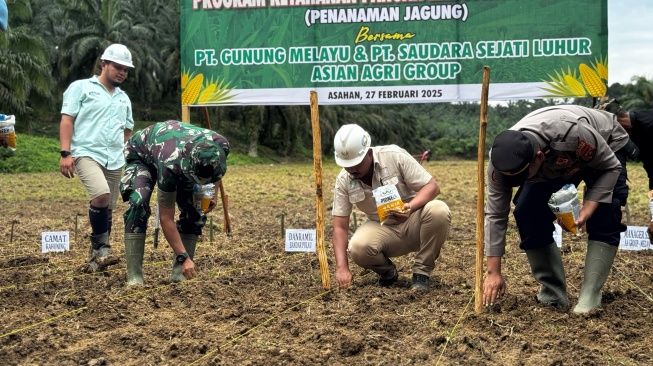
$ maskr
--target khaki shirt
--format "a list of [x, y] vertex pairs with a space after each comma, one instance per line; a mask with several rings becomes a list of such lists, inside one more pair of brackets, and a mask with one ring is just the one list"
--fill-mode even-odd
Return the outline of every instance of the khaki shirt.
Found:
[[[621, 170], [621, 164], [612, 151], [618, 150], [628, 142], [628, 135], [616, 120], [614, 115], [606, 112], [578, 106], [565, 105], [542, 108], [527, 115], [509, 129], [522, 131], [536, 138], [542, 151], [549, 150], [542, 166], [538, 172], [529, 182], [539, 182], [562, 178], [571, 181], [585, 168], [603, 172], [592, 187], [585, 192], [584, 199], [609, 204], [612, 200], [612, 192]], [[487, 174], [487, 198], [485, 208], [485, 256], [502, 256], [505, 252], [505, 238], [512, 193], [512, 187], [505, 187], [494, 179], [495, 167], [490, 162]]]
[[332, 215], [348, 217], [352, 211], [353, 205], [366, 214], [369, 220], [380, 221], [377, 214], [375, 200], [371, 191], [379, 186], [392, 184], [396, 185], [403, 202], [409, 202], [421, 188], [432, 179], [432, 175], [409, 154], [403, 149], [395, 145], [382, 146], [372, 147], [373, 158], [374, 162], [373, 166], [374, 170], [371, 187], [357, 179], [353, 179], [343, 168], [335, 180]]

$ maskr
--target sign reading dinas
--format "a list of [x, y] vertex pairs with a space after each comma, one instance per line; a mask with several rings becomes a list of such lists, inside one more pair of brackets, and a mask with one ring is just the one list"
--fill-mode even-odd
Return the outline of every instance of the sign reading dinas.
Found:
[[457, 1], [379, 0], [194, 0], [182, 2], [181, 16], [182, 64], [182, 105], [242, 104], [308, 104], [308, 90], [316, 90], [321, 104], [402, 103], [474, 100], [479, 98], [482, 66], [492, 67], [491, 99], [587, 96], [601, 96], [607, 91], [607, 2], [603, 0], [564, 0], [543, 2], [532, 0], [479, 0]]

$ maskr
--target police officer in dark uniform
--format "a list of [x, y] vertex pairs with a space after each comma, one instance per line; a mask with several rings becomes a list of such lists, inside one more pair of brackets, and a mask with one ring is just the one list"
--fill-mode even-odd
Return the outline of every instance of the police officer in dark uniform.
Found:
[[621, 223], [621, 206], [625, 205], [628, 194], [626, 182], [625, 157], [620, 151], [628, 143], [628, 135], [611, 113], [573, 105], [564, 105], [543, 108], [530, 113], [509, 129], [496, 136], [490, 154], [487, 189], [488, 195], [485, 210], [485, 254], [487, 258], [487, 274], [484, 284], [484, 303], [489, 306], [505, 293], [506, 285], [501, 272], [501, 258], [505, 252], [505, 237], [513, 187], [519, 187], [513, 201], [515, 205], [514, 215], [521, 239], [520, 248], [526, 252], [533, 276], [541, 285], [537, 298], [542, 303], [565, 310], [569, 307], [564, 270], [560, 252], [553, 239], [555, 217], [548, 206], [549, 197], [567, 183], [577, 185], [582, 181], [586, 183], [583, 205], [576, 223], [579, 228], [587, 224], [588, 242], [584, 278], [578, 302], [574, 309], [574, 313], [587, 313], [601, 305], [601, 290], [607, 278], [619, 244], [620, 232], [626, 229]]

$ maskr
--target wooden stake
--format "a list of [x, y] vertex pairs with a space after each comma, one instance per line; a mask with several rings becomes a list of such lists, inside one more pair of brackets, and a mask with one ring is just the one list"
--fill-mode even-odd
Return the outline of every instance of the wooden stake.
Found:
[[225, 233], [229, 236], [231, 236], [231, 228], [229, 215], [228, 210], [228, 197], [225, 192], [222, 180], [220, 180], [218, 186], [220, 193], [222, 203], [223, 207], [224, 219], [224, 225]]
[[78, 218], [79, 214], [77, 212], [75, 215], [75, 220], [74, 218], [75, 223], [75, 227], [74, 238], [76, 246], [78, 243], [79, 245], [78, 238]]
[[280, 225], [281, 237], [284, 238], [285, 238], [285, 214], [283, 211], [280, 216]]
[[481, 94], [480, 113], [480, 121], [479, 138], [477, 154], [477, 197], [476, 232], [476, 253], [475, 282], [475, 310], [478, 315], [482, 312], [482, 294], [484, 237], [484, 203], [485, 181], [485, 145], [487, 122], [487, 109], [489, 89], [489, 84], [490, 70], [488, 66], [483, 66], [483, 81]]
[[10, 241], [9, 242], [10, 244], [13, 243], [14, 231], [15, 224], [17, 223], [17, 220], [12, 220], [11, 223]]
[[153, 246], [155, 249], [158, 248], [159, 241], [160, 225], [160, 216], [159, 205], [157, 201], [155, 208], [154, 228], [153, 237]]
[[189, 123], [190, 121], [190, 106], [188, 105], [182, 105], [181, 108], [181, 118], [182, 122]]
[[212, 129], [212, 128], [209, 115], [208, 107], [203, 107], [203, 113], [205, 120], [206, 124], [206, 128], [213, 130]]
[[328, 263], [326, 253], [324, 242], [324, 236], [325, 226], [324, 222], [325, 210], [323, 197], [322, 178], [321, 134], [320, 129], [317, 93], [311, 90], [310, 95], [311, 119], [313, 139], [314, 172], [316, 185], [316, 243], [322, 283], [324, 289], [330, 289], [330, 283]]
[[212, 216], [210, 216], [209, 219], [209, 242], [212, 243], [213, 243], [213, 223]]

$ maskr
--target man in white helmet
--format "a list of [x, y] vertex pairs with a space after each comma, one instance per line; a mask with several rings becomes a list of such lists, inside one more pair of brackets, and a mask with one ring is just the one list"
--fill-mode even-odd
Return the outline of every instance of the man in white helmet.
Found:
[[62, 175], [71, 179], [77, 173], [89, 196], [89, 219], [92, 230], [91, 238], [90, 257], [86, 267], [86, 271], [97, 271], [117, 262], [117, 258], [111, 255], [109, 239], [112, 223], [112, 211], [119, 193], [119, 184], [124, 163], [123, 150], [125, 141], [130, 137], [134, 124], [130, 99], [120, 87], [127, 77], [128, 71], [134, 67], [130, 51], [123, 44], [111, 44], [104, 51], [100, 58], [100, 75], [73, 82], [64, 93], [61, 111], [60, 134], [60, 170]]
[[[430, 277], [443, 244], [447, 237], [451, 220], [450, 210], [444, 202], [434, 199], [440, 191], [437, 181], [407, 151], [395, 145], [371, 147], [371, 136], [362, 128], [354, 123], [341, 126], [334, 137], [335, 161], [343, 169], [336, 178], [332, 216], [332, 239], [336, 260], [336, 279], [341, 289], [350, 286], [353, 277], [348, 264], [348, 254], [355, 263], [362, 267], [376, 272], [379, 276], [378, 283], [382, 286], [392, 286], [399, 277], [397, 269], [390, 258], [416, 252], [412, 273], [411, 291], [429, 291]], [[388, 217], [381, 224], [377, 211], [377, 207], [373, 192], [376, 188], [392, 185], [396, 187], [403, 203], [401, 210], [390, 211]], [[367, 215], [368, 221], [359, 227], [348, 241], [349, 218], [354, 204]]]

